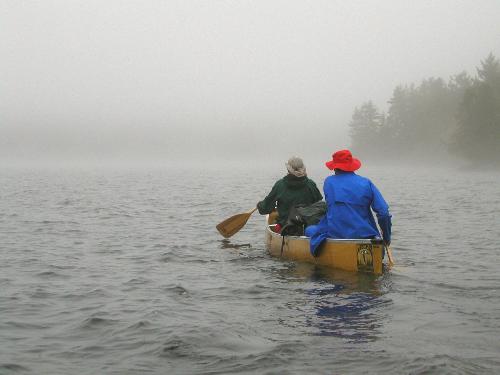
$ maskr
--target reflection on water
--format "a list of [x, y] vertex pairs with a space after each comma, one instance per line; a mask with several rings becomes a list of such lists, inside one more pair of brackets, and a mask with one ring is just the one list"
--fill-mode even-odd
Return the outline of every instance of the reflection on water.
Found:
[[251, 244], [249, 243], [245, 243], [241, 244], [233, 243], [231, 241], [227, 239], [224, 239], [219, 241], [221, 244], [220, 248], [223, 249], [234, 249], [247, 248], [251, 248]]
[[316, 310], [316, 316], [310, 317], [309, 324], [319, 329], [319, 335], [332, 336], [344, 338], [356, 342], [365, 342], [375, 340], [380, 333], [381, 323], [378, 318], [378, 315], [374, 311], [380, 305], [384, 303], [378, 296], [365, 293], [357, 293], [344, 296], [333, 291], [327, 295], [322, 291], [319, 297], [316, 290], [310, 290], [308, 294], [310, 295]]
[[282, 276], [306, 282], [312, 286], [304, 288], [304, 305], [312, 308], [307, 309], [306, 324], [317, 329], [320, 336], [332, 336], [342, 338], [352, 342], [363, 342], [374, 341], [380, 335], [384, 317], [379, 314], [381, 306], [388, 304], [390, 300], [386, 299], [381, 289], [381, 281], [384, 276], [377, 276], [372, 274], [348, 272], [309, 264], [294, 264], [286, 270], [288, 275], [284, 276], [284, 270]]

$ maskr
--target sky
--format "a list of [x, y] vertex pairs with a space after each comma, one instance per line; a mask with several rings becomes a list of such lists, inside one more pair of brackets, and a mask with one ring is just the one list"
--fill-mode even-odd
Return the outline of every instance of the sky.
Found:
[[200, 1], [120, 0], [46, 0], [42, 1], [0, 0], [0, 162], [16, 160], [33, 161], [81, 160], [99, 163], [108, 160], [210, 160], [286, 158], [292, 155], [308, 157], [327, 157], [336, 149], [349, 147], [348, 126], [354, 107], [370, 99], [384, 111], [395, 86], [432, 77], [447, 78], [464, 70], [474, 76], [476, 66], [491, 52], [500, 57], [500, 0], [467, 1], [451, 0], [429, 1], [388, 0], [382, 1], [208, 0]]

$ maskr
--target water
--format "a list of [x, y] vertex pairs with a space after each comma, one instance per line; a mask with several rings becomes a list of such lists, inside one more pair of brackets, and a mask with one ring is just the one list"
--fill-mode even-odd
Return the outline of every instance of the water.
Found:
[[[255, 214], [238, 234], [228, 241], [221, 238], [213, 226], [233, 214], [250, 210], [283, 172], [274, 167], [238, 168], [222, 166], [209, 170], [200, 168], [84, 169], [1, 169], [0, 174], [0, 374], [205, 374], [228, 373], [259, 374], [362, 374], [366, 373], [411, 374], [491, 374], [500, 372], [500, 297], [499, 248], [500, 174], [457, 170], [423, 171], [408, 169], [362, 169], [359, 173], [371, 177], [389, 202], [394, 217], [393, 252], [397, 266], [380, 277], [348, 273], [269, 258], [263, 244], [263, 218]], [[328, 170], [309, 170], [320, 187]]]

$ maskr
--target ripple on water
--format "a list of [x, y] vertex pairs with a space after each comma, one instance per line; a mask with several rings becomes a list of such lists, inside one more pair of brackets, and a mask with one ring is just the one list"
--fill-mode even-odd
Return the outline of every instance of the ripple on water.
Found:
[[492, 369], [485, 366], [486, 362], [468, 359], [455, 356], [439, 354], [441, 355], [435, 355], [419, 357], [406, 362], [404, 367], [409, 373], [420, 374], [435, 374], [437, 375], [448, 374], [452, 375], [457, 374], [475, 374], [488, 373]]
[[143, 277], [136, 277], [138, 278], [134, 278], [130, 279], [123, 284], [129, 286], [143, 285], [148, 284], [152, 282], [150, 279]]
[[184, 287], [180, 285], [175, 285], [171, 286], [167, 286], [163, 288], [164, 291], [168, 293], [173, 295], [180, 296], [188, 297], [190, 296], [190, 292]]
[[153, 352], [160, 357], [174, 358], [185, 357], [195, 354], [196, 350], [195, 346], [185, 341], [182, 337], [174, 336], [163, 343]]
[[127, 331], [130, 330], [141, 330], [145, 328], [148, 328], [152, 326], [152, 324], [150, 321], [146, 320], [141, 320], [127, 327]]
[[14, 363], [2, 363], [4, 364], [0, 364], [0, 374], [4, 374], [15, 373], [23, 372], [24, 373], [29, 371], [31, 370], [27, 367]]
[[37, 272], [36, 276], [46, 279], [57, 278], [62, 278], [67, 279], [71, 277], [71, 276], [61, 273], [53, 271], [43, 271], [38, 273]]
[[155, 249], [160, 249], [167, 248], [167, 245], [162, 243], [156, 243], [158, 244], [154, 244], [152, 247]]
[[8, 321], [4, 323], [5, 327], [8, 327], [20, 329], [33, 330], [45, 329], [50, 328], [48, 325], [32, 323], [25, 321]]
[[118, 320], [93, 316], [87, 318], [81, 322], [82, 323], [78, 326], [82, 329], [98, 329], [108, 326], [112, 326], [119, 322], [118, 321]]
[[177, 358], [188, 357], [203, 358], [210, 363], [231, 359], [231, 363], [239, 363], [240, 359], [251, 358], [252, 362], [256, 357], [261, 356], [276, 355], [283, 356], [284, 352], [290, 350], [290, 345], [279, 347], [280, 345], [259, 336], [252, 335], [247, 332], [231, 332], [208, 327], [193, 328], [181, 335], [172, 334], [168, 339], [164, 341], [154, 350], [154, 354], [164, 358]]

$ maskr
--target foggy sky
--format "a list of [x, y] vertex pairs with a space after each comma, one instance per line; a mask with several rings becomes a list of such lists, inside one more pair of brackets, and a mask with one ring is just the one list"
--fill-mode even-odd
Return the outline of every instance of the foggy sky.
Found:
[[371, 99], [383, 110], [395, 86], [432, 77], [447, 78], [464, 70], [474, 76], [476, 65], [491, 52], [500, 57], [500, 0], [466, 1], [449, 0], [431, 1], [292, 1], [188, 1], [94, 1], [52, 0], [36, 1], [0, 0], [0, 160], [120, 159], [205, 158], [243, 158], [256, 154], [283, 155], [283, 160], [292, 154], [329, 156], [334, 149], [347, 147], [349, 143], [347, 124], [355, 106]]

